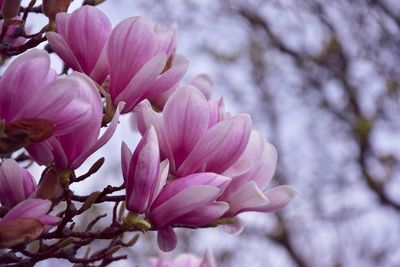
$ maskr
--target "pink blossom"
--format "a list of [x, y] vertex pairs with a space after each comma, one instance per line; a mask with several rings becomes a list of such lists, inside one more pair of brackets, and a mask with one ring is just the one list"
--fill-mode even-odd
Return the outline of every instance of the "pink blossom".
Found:
[[213, 173], [197, 173], [174, 180], [168, 183], [160, 192], [148, 211], [148, 217], [153, 227], [158, 229], [158, 233], [157, 240], [160, 248], [164, 251], [170, 251], [176, 247], [177, 241], [172, 225], [176, 225], [196, 227], [209, 225], [224, 214], [229, 208], [228, 204], [224, 202], [216, 201], [226, 188], [230, 182], [229, 178]]
[[153, 97], [162, 93], [175, 86], [181, 78], [186, 70], [187, 66], [187, 60], [180, 61], [175, 64], [168, 64], [169, 60], [175, 51], [175, 38], [176, 33], [174, 28], [169, 30], [162, 30], [140, 17], [134, 17], [125, 20], [118, 24], [113, 30], [107, 44], [107, 54], [110, 70], [110, 77], [109, 92], [115, 105], [124, 100], [126, 105], [123, 111], [125, 113], [130, 111], [140, 102], [144, 99]]
[[245, 114], [240, 114], [235, 116], [231, 116], [223, 111], [223, 104], [221, 100], [217, 101], [207, 100], [204, 95], [195, 86], [185, 86], [180, 88], [170, 96], [166, 104], [162, 115], [154, 111], [148, 102], [144, 102], [138, 106], [137, 120], [139, 131], [142, 133], [151, 125], [155, 128], [159, 141], [161, 153], [161, 160], [167, 158], [170, 163], [170, 173], [178, 177], [182, 177], [197, 172], [210, 172], [221, 173], [230, 167], [240, 156], [243, 152], [248, 142], [251, 130], [251, 117]]
[[70, 14], [64, 13], [58, 13], [56, 17], [57, 32], [47, 32], [48, 41], [51, 47], [63, 60], [71, 68], [76, 71], [82, 72], [88, 75], [94, 80], [100, 84], [104, 81], [108, 74], [108, 65], [105, 50], [105, 46], [112, 29], [111, 23], [105, 14], [98, 9], [88, 5], [79, 8]]
[[20, 167], [17, 162], [11, 159], [6, 159], [0, 166], [0, 201], [3, 206], [10, 208], [16, 205], [21, 202], [27, 198], [35, 191], [36, 187], [36, 182], [32, 176], [27, 170]]
[[268, 186], [275, 172], [277, 160], [277, 154], [274, 146], [267, 141], [258, 131], [253, 130], [251, 134], [250, 140], [242, 156], [229, 168], [223, 174], [232, 178], [232, 181], [219, 200], [228, 202], [230, 206], [229, 210], [224, 216], [234, 216], [242, 212], [249, 211], [274, 212], [284, 208], [292, 199], [296, 193], [292, 187], [284, 185], [268, 189]]
[[51, 138], [46, 141], [29, 146], [28, 149], [31, 155], [39, 164], [48, 165], [54, 161], [57, 167], [63, 169], [67, 168], [72, 170], [76, 169], [92, 154], [108, 142], [115, 131], [118, 124], [119, 114], [123, 106], [122, 102], [117, 109], [113, 119], [104, 133], [99, 139], [99, 136], [102, 122], [103, 110], [103, 106], [99, 92], [94, 82], [85, 75], [74, 71], [69, 77], [77, 81], [80, 89], [78, 93], [79, 98], [90, 104], [91, 109], [89, 113], [91, 116], [86, 124], [69, 133]]
[[0, 247], [4, 248], [14, 246], [18, 244], [28, 242], [38, 237], [48, 228], [58, 224], [60, 222], [60, 218], [49, 215], [47, 215], [51, 206], [51, 201], [39, 199], [26, 199], [10, 210], [0, 221]]
[[165, 185], [168, 174], [168, 161], [162, 162], [160, 167], [160, 161], [158, 144], [156, 134], [154, 128], [149, 128], [140, 141], [133, 155], [125, 143], [122, 144], [121, 156], [122, 160], [122, 167], [123, 175], [126, 187], [126, 206], [129, 211], [137, 213], [143, 213], [148, 209], [163, 186]]
[[[58, 136], [69, 132], [87, 122], [91, 115], [91, 104], [79, 97], [80, 91], [81, 90], [79, 81], [76, 77], [66, 76], [56, 80], [56, 72], [50, 68], [50, 59], [48, 53], [43, 50], [33, 49], [17, 58], [9, 65], [0, 81], [0, 119], [5, 120], [6, 132], [25, 130], [31, 131], [32, 134], [30, 142], [37, 142], [45, 140], [50, 136]], [[37, 130], [38, 126], [42, 131]], [[47, 130], [43, 132], [43, 127]]]
[[228, 186], [230, 179], [214, 173], [197, 173], [175, 180], [169, 181], [166, 186], [168, 171], [168, 164], [167, 159], [160, 164], [159, 148], [156, 133], [152, 126], [145, 133], [138, 145], [133, 155], [127, 146], [123, 143], [122, 148], [122, 170], [126, 187], [126, 204], [129, 211], [136, 213], [145, 213], [150, 222], [152, 227], [159, 230], [158, 235], [158, 240], [160, 248], [166, 251], [173, 249], [176, 245], [176, 237], [172, 229], [171, 225], [176, 224], [195, 227], [208, 225], [224, 214], [229, 208], [226, 202], [215, 201]]
[[157, 258], [149, 258], [149, 267], [217, 267], [212, 251], [209, 249], [207, 249], [202, 258], [192, 254], [187, 253], [181, 254], [174, 258], [173, 259], [169, 253], [164, 253], [160, 254]]

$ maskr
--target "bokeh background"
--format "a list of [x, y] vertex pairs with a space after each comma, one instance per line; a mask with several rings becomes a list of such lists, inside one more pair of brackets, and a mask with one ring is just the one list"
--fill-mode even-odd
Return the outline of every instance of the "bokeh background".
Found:
[[[190, 60], [189, 70], [185, 77], [188, 82], [195, 74], [206, 73], [213, 78], [215, 85], [214, 97], [224, 96], [226, 108], [234, 113], [246, 112], [252, 114], [254, 125], [278, 148], [279, 166], [274, 179], [275, 184], [291, 184], [301, 193], [286, 209], [276, 214], [242, 214], [247, 226], [241, 236], [231, 236], [220, 229], [181, 230], [178, 247], [174, 253], [191, 252], [201, 255], [207, 247], [212, 249], [220, 266], [231, 267], [253, 266], [300, 267], [400, 266], [400, 37], [400, 2], [395, 0], [302, 0], [201, 0], [107, 0], [98, 7], [109, 15], [114, 25], [125, 18], [139, 15], [165, 26], [178, 23], [178, 52]], [[133, 149], [139, 138], [131, 126], [132, 117], [125, 116], [112, 142], [88, 160], [88, 166], [101, 156], [106, 155], [106, 170], [86, 187], [75, 189], [87, 193], [88, 189], [111, 183], [120, 185], [119, 149], [122, 138]], [[117, 262], [114, 266], [146, 266], [145, 257], [157, 255], [158, 251], [153, 233], [143, 235], [137, 245], [125, 252], [129, 254], [130, 262]], [[40, 264], [54, 267], [54, 260]], [[74, 0], [71, 11], [82, 3]]]

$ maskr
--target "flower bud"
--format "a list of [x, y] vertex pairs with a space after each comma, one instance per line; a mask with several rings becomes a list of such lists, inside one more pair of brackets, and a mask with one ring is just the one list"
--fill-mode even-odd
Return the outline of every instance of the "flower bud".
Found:
[[43, 10], [44, 14], [48, 17], [51, 22], [54, 22], [56, 17], [57, 13], [62, 12], [67, 12], [69, 6], [71, 2], [71, 0], [43, 0]]
[[34, 194], [34, 197], [37, 198], [53, 200], [59, 198], [63, 193], [63, 189], [61, 186], [59, 178], [59, 174], [56, 168], [49, 168], [51, 169], [47, 170], [40, 182]]
[[20, 8], [20, 5], [22, 0], [4, 0], [2, 8], [2, 14], [5, 21], [7, 22], [11, 20], [16, 16], [17, 16]]
[[40, 221], [32, 219], [18, 219], [0, 227], [0, 248], [7, 248], [23, 243], [28, 242], [38, 237], [43, 231], [43, 225]]

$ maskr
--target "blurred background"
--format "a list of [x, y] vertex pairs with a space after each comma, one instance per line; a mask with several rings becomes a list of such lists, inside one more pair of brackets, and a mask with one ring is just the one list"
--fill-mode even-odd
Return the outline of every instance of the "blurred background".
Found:
[[[190, 60], [189, 72], [185, 76], [188, 82], [195, 74], [205, 73], [210, 74], [215, 83], [214, 97], [224, 96], [226, 108], [234, 113], [246, 112], [252, 114], [254, 125], [278, 148], [279, 166], [274, 179], [275, 184], [291, 184], [301, 193], [286, 209], [276, 214], [242, 214], [247, 226], [240, 236], [231, 236], [220, 229], [181, 230], [178, 249], [173, 253], [192, 252], [201, 255], [207, 247], [212, 249], [220, 266], [232, 267], [251, 266], [301, 267], [400, 266], [400, 13], [400, 2], [395, 0], [337, 0], [333, 1], [315, 0], [227, 0], [223, 1], [207, 0], [200, 1], [190, 0], [108, 0], [99, 6], [110, 18], [115, 25], [124, 18], [139, 15], [165, 26], [178, 23], [178, 51]], [[119, 148], [121, 139], [126, 140], [132, 149], [137, 142], [137, 136], [131, 127], [122, 124], [113, 141], [93, 157], [110, 153], [115, 156], [107, 162], [108, 174], [119, 184]], [[147, 255], [157, 255], [158, 250], [153, 234], [145, 234], [138, 244], [128, 251], [131, 263], [117, 262], [115, 266], [133, 266], [133, 262], [143, 266]], [[131, 121], [131, 117], [124, 117], [125, 124]], [[79, 1], [74, 1], [74, 6], [79, 6]]]

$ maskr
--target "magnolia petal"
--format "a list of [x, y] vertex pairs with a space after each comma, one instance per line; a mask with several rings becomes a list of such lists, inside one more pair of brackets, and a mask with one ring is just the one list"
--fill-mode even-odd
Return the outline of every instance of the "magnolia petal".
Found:
[[49, 143], [47, 139], [46, 141], [38, 143], [34, 143], [24, 148], [28, 151], [28, 152], [30, 156], [34, 159], [37, 164], [41, 165], [45, 165], [47, 166], [53, 163], [54, 159], [52, 151], [52, 147]]
[[111, 96], [114, 100], [114, 104], [118, 103], [122, 101], [126, 102], [127, 104], [123, 112], [126, 113], [130, 111], [143, 99], [142, 96], [145, 95], [149, 87], [156, 78], [158, 77], [165, 65], [167, 58], [165, 53], [160, 53], [153, 57], [146, 63], [144, 65], [131, 80], [125, 88], [117, 96], [115, 91], [110, 86], [110, 92]]
[[50, 46], [55, 52], [65, 63], [67, 65], [73, 69], [74, 70], [78, 71], [83, 72], [83, 70], [73, 52], [63, 37], [59, 34], [55, 32], [49, 32], [45, 34], [47, 35], [46, 36]]
[[155, 207], [156, 206], [160, 205], [166, 201], [172, 196], [176, 195], [181, 191], [192, 186], [202, 185], [206, 185], [215, 187], [220, 189], [222, 193], [228, 186], [231, 180], [230, 178], [213, 173], [197, 173], [188, 176], [179, 178], [168, 184], [161, 192], [154, 203]]
[[159, 179], [160, 163], [158, 143], [156, 133], [153, 127], [151, 127], [142, 138], [134, 152], [129, 167], [129, 173], [126, 186], [127, 190], [127, 209], [134, 212], [143, 213], [153, 201], [154, 194], [158, 188]]
[[62, 36], [66, 36], [67, 28], [67, 22], [69, 18], [72, 15], [65, 12], [58, 12], [56, 16], [56, 31]]
[[210, 128], [212, 127], [219, 122], [224, 119], [224, 105], [223, 98], [221, 98], [217, 100], [208, 100], [209, 110], [210, 116], [208, 128]]
[[68, 166], [69, 162], [66, 154], [65, 153], [64, 149], [57, 138], [53, 137], [48, 140], [48, 142], [50, 145], [52, 149], [52, 153], [54, 158], [54, 162], [58, 168], [66, 169]]
[[143, 135], [146, 130], [151, 126], [153, 126], [157, 134], [160, 150], [161, 160], [168, 159], [170, 164], [171, 171], [173, 172], [175, 169], [175, 165], [171, 150], [168, 142], [164, 132], [163, 122], [161, 114], [158, 113], [153, 110], [150, 103], [146, 100], [141, 103], [135, 108], [137, 121], [138, 131]]
[[200, 74], [193, 78], [193, 80], [189, 83], [192, 85], [196, 87], [203, 93], [207, 100], [208, 100], [212, 97], [211, 96], [213, 90], [213, 86], [214, 84], [210, 76], [209, 76], [205, 74]]
[[223, 174], [229, 177], [237, 177], [250, 171], [252, 167], [256, 165], [260, 160], [262, 158], [264, 147], [263, 137], [260, 132], [256, 131], [257, 130], [252, 130], [250, 136], [249, 141], [243, 153], [237, 161], [228, 169]]
[[230, 194], [229, 197], [222, 199], [230, 204], [230, 208], [229, 212], [227, 212], [226, 216], [234, 216], [240, 212], [247, 211], [252, 211], [256, 209], [254, 208], [265, 206], [269, 203], [269, 200], [264, 194], [258, 187], [254, 181], [250, 181], [240, 187], [236, 192]]
[[46, 93], [46, 99], [44, 100], [42, 94], [37, 94], [31, 98], [31, 99], [15, 117], [15, 119], [23, 119], [36, 118], [47, 119], [55, 124], [54, 135], [62, 135], [87, 122], [91, 115], [91, 105], [88, 103], [76, 97], [77, 92], [79, 85], [74, 79], [62, 78], [54, 81], [41, 90]]
[[107, 56], [106, 43], [92, 71], [89, 76], [100, 85], [104, 82], [107, 77], [109, 73], [109, 69]]
[[121, 93], [135, 75], [150, 58], [154, 56], [155, 41], [154, 26], [150, 23], [146, 22], [143, 18], [137, 17], [133, 17], [120, 22], [113, 30], [109, 38], [107, 45], [107, 54], [110, 70], [110, 91], [113, 98], [114, 98]]
[[16, 219], [33, 219], [40, 220], [40, 218], [47, 214], [51, 206], [51, 201], [47, 200], [39, 199], [26, 199], [11, 209], [3, 218], [0, 222], [0, 226]]
[[103, 113], [103, 104], [99, 92], [94, 83], [88, 76], [77, 72], [74, 72], [67, 78], [72, 79], [78, 83], [77, 92], [78, 97], [91, 105], [91, 116], [87, 123], [76, 129], [70, 133], [60, 136], [57, 138], [68, 159], [68, 162], [71, 163], [89, 148], [97, 141], [100, 131]]
[[[49, 55], [45, 50], [33, 49], [16, 58], [8, 67], [4, 73], [0, 82], [0, 117], [8, 121], [12, 120], [21, 109], [23, 109], [26, 104], [41, 91], [42, 87], [46, 85], [49, 81], [50, 61]], [[42, 100], [43, 102], [43, 95], [39, 94]]]
[[121, 165], [123, 176], [123, 178], [126, 185], [129, 172], [129, 164], [132, 157], [132, 153], [129, 148], [124, 141], [123, 143], [122, 141], [121, 148]]
[[166, 201], [160, 205], [152, 208], [150, 215], [150, 219], [153, 224], [157, 227], [161, 227], [168, 224], [178, 218], [196, 209], [201, 207], [205, 204], [215, 199], [219, 195], [221, 191], [217, 188], [212, 186], [206, 185], [196, 185], [189, 188], [183, 190], [172, 196]]
[[191, 226], [204, 226], [208, 225], [212, 223], [226, 213], [229, 209], [228, 203], [224, 202], [213, 202], [203, 206], [202, 208], [191, 212], [184, 215], [180, 218], [178, 218], [173, 222], [180, 225]]
[[279, 186], [272, 189], [264, 193], [267, 198], [269, 199], [269, 203], [267, 205], [253, 209], [256, 211], [267, 212], [273, 212], [278, 211], [287, 206], [297, 193], [298, 192], [291, 187], [286, 185], [282, 185], [284, 186]]
[[261, 165], [259, 169], [254, 172], [247, 174], [255, 181], [259, 187], [263, 190], [268, 186], [275, 172], [277, 164], [277, 152], [275, 147], [271, 144], [265, 140], [263, 141], [265, 142], [262, 156], [260, 158], [260, 163]]
[[35, 180], [33, 176], [31, 175], [29, 171], [25, 169], [21, 169], [23, 178], [24, 195], [25, 197], [24, 199], [28, 198], [36, 189], [37, 185]]
[[89, 5], [85, 5], [73, 11], [67, 21], [66, 36], [63, 37], [67, 39], [68, 44], [79, 62], [83, 72], [87, 74], [90, 74], [94, 68], [99, 58], [105, 44], [108, 38], [111, 33], [112, 27], [111, 23], [106, 15], [100, 10]]
[[177, 242], [177, 237], [172, 227], [168, 226], [162, 228], [157, 231], [157, 242], [159, 247], [162, 251], [167, 252], [171, 251], [176, 248]]
[[146, 94], [145, 95], [146, 98], [151, 98], [163, 93], [167, 91], [177, 85], [177, 84], [181, 79], [187, 70], [189, 64], [187, 60], [183, 61], [178, 64], [174, 65], [169, 69], [165, 72], [161, 74], [158, 78], [153, 81], [147, 90]]
[[204, 135], [208, 128], [209, 119], [208, 104], [203, 94], [196, 88], [192, 86], [184, 86], [175, 91], [165, 105], [163, 113], [163, 122], [165, 133], [175, 160], [176, 167], [178, 167], [180, 163], [184, 161], [187, 156], [202, 136]]
[[168, 159], [166, 159], [160, 163], [160, 175], [159, 173], [160, 178], [159, 178], [156, 190], [154, 194], [154, 198], [158, 196], [158, 195], [166, 184], [169, 173], [169, 163]]
[[123, 108], [125, 103], [121, 102], [117, 107], [116, 112], [112, 120], [106, 130], [100, 138], [90, 147], [76, 158], [71, 165], [71, 169], [77, 169], [88, 157], [107, 143], [111, 138], [115, 132], [116, 129], [118, 125], [120, 113]]
[[189, 155], [179, 168], [177, 173], [180, 177], [197, 171], [202, 164], [207, 163], [206, 170], [218, 173], [221, 173], [232, 165], [242, 154], [248, 142], [251, 129], [251, 117], [245, 114], [241, 114], [227, 120], [222, 121], [208, 130], [196, 144]]
[[0, 196], [1, 204], [5, 206], [10, 208], [16, 205], [21, 202], [25, 199], [24, 185], [24, 181], [23, 173], [21, 168], [16, 161], [11, 159], [7, 159], [0, 165]]
[[227, 224], [223, 225], [223, 230], [228, 233], [234, 235], [239, 235], [244, 229], [244, 223], [242, 219], [240, 217], [236, 216], [235, 218], [235, 222], [232, 224]]
[[45, 215], [43, 216], [38, 220], [41, 222], [45, 225], [48, 226], [54, 226], [60, 223], [62, 219], [58, 217], [49, 215]]

